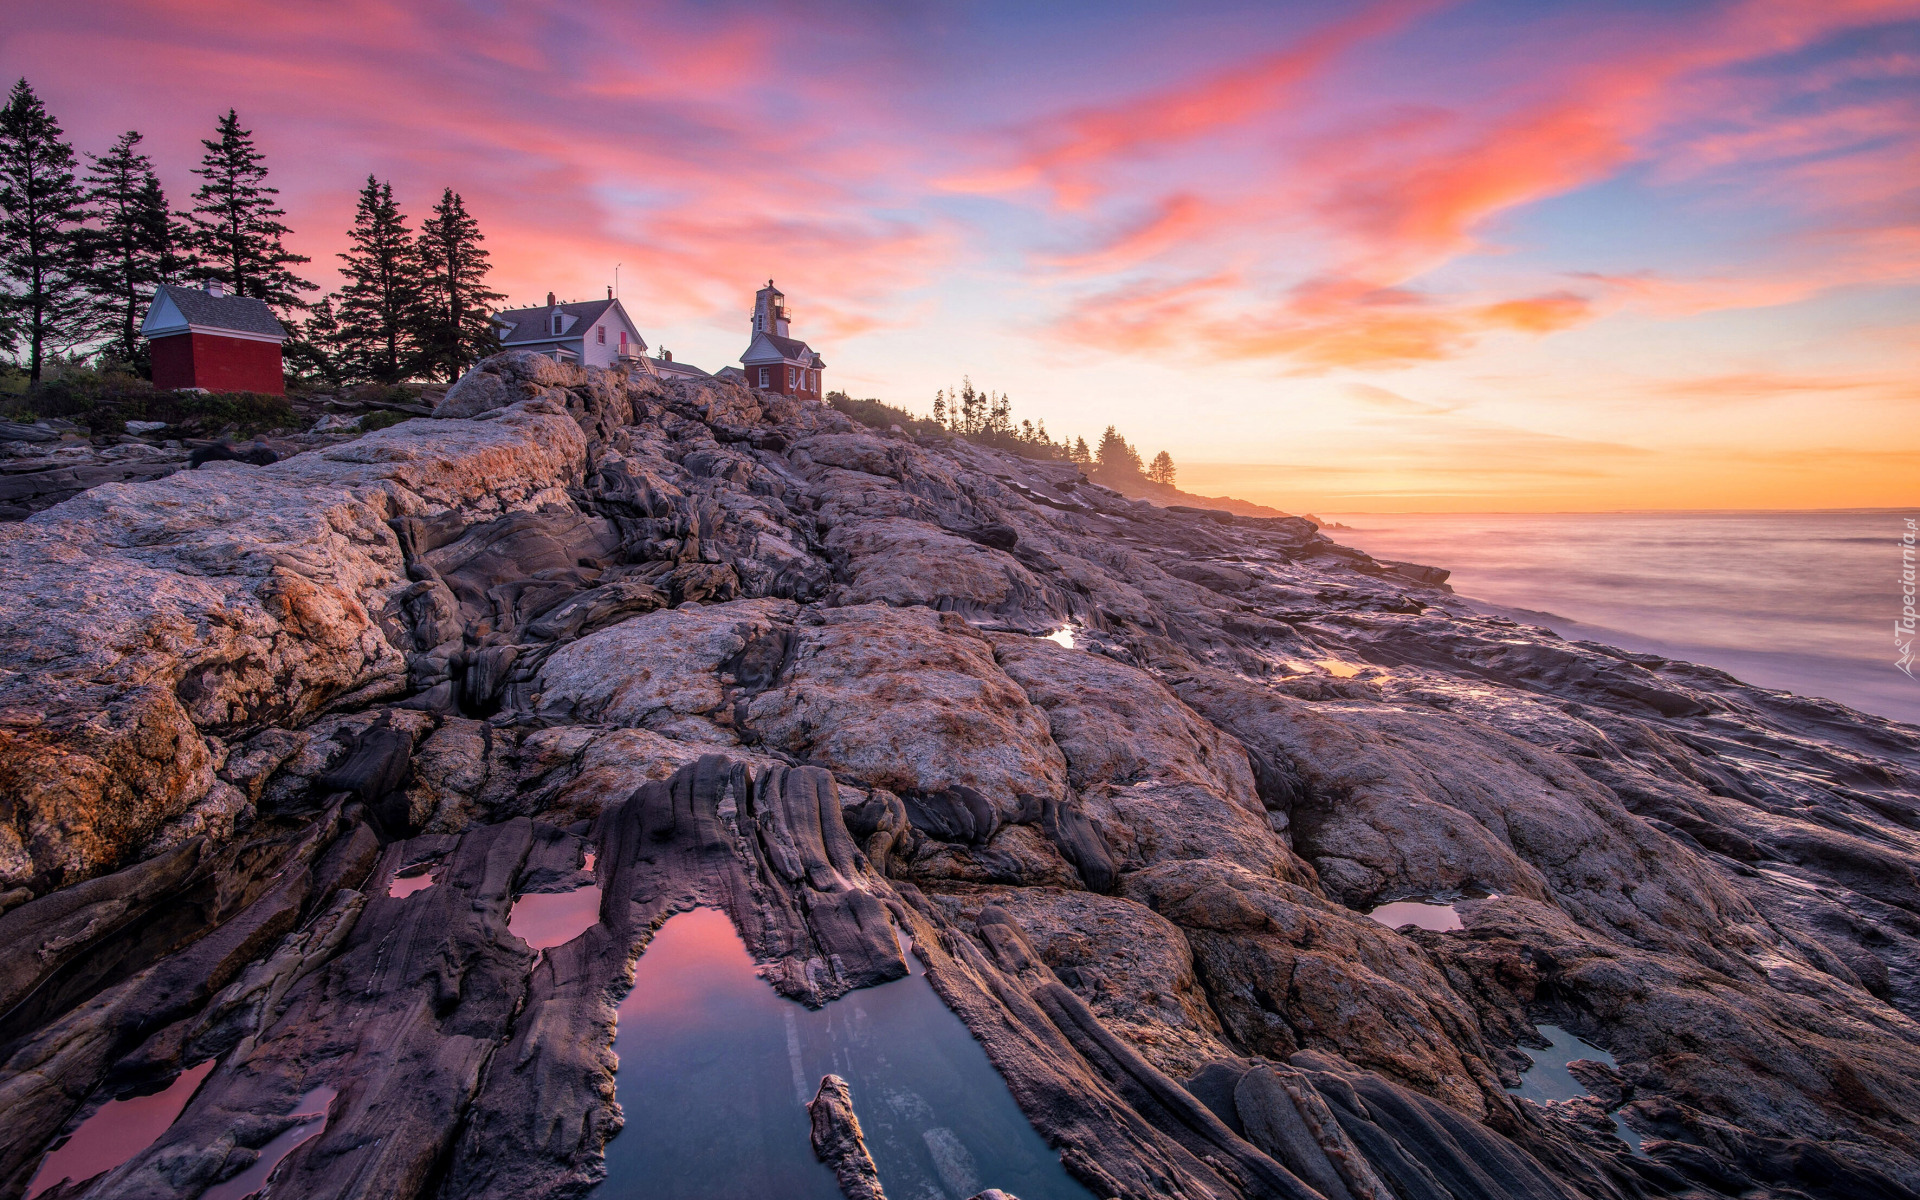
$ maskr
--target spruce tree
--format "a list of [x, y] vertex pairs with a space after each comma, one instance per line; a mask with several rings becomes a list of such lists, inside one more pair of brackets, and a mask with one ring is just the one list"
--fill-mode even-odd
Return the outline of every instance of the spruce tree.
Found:
[[957, 432], [966, 435], [978, 434], [984, 428], [985, 412], [987, 396], [982, 392], [977, 392], [971, 383], [970, 377], [963, 377], [963, 387], [958, 394], [959, 402], [955, 412]]
[[190, 276], [199, 282], [223, 282], [232, 293], [264, 300], [283, 316], [307, 306], [299, 294], [316, 286], [292, 273], [291, 267], [311, 260], [286, 250], [281, 238], [291, 231], [277, 219], [285, 214], [273, 201], [279, 190], [266, 185], [267, 171], [249, 131], [241, 128], [233, 109], [218, 120], [217, 140], [202, 140], [205, 153], [196, 173], [206, 181], [194, 195], [195, 206], [190, 217], [196, 261]]
[[352, 377], [393, 384], [416, 372], [422, 361], [419, 339], [424, 305], [415, 242], [388, 184], [369, 176], [357, 202], [354, 225], [349, 232], [350, 250], [339, 255], [347, 282], [339, 294], [339, 336], [346, 372]]
[[1084, 437], [1076, 437], [1068, 455], [1069, 460], [1077, 464], [1088, 465], [1092, 463], [1092, 454]]
[[1171, 486], [1175, 483], [1175, 467], [1169, 454], [1163, 450], [1156, 455], [1147, 471], [1147, 477], [1150, 481]]
[[289, 371], [297, 377], [330, 386], [338, 386], [345, 382], [339, 355], [340, 325], [330, 296], [324, 296], [310, 307], [307, 317], [296, 324], [283, 348], [285, 362]]
[[1108, 425], [1094, 454], [1101, 470], [1125, 474], [1138, 475], [1143, 473], [1143, 465], [1137, 452], [1117, 431], [1114, 426]]
[[88, 202], [92, 224], [86, 235], [91, 246], [85, 284], [101, 324], [110, 331], [109, 353], [122, 362], [143, 366], [147, 348], [139, 333], [140, 323], [158, 285], [177, 279], [184, 266], [179, 250], [183, 229], [169, 208], [163, 190], [148, 157], [137, 150], [143, 136], [133, 130], [122, 135], [105, 155], [88, 155], [93, 167], [86, 177]]
[[460, 195], [446, 187], [441, 201], [423, 224], [417, 246], [424, 295], [419, 339], [426, 367], [451, 382], [473, 363], [498, 349], [498, 335], [491, 322], [491, 305], [505, 297], [486, 288], [489, 255], [479, 246], [483, 239], [476, 220], [466, 211]]
[[23, 77], [16, 83], [0, 116], [0, 290], [0, 312], [4, 312], [13, 339], [25, 339], [29, 380], [38, 383], [49, 351], [75, 346], [95, 333], [94, 313], [78, 280], [85, 269], [86, 243], [80, 235], [84, 197], [76, 176], [76, 158], [57, 123]]

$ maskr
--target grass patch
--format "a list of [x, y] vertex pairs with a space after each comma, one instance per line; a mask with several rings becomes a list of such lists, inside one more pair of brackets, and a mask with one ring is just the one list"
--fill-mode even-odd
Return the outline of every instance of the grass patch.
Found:
[[69, 368], [53, 379], [45, 380], [22, 399], [32, 418], [61, 418], [84, 424], [93, 435], [123, 433], [128, 420], [160, 421], [190, 432], [215, 433], [231, 427], [244, 436], [299, 427], [300, 419], [285, 396], [246, 392], [206, 392], [155, 390], [149, 382], [122, 372]]

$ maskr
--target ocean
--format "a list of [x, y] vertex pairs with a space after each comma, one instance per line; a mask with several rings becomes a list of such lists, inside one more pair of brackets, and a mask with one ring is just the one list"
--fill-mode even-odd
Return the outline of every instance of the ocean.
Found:
[[1379, 557], [1447, 567], [1454, 590], [1560, 634], [1717, 667], [1749, 683], [1838, 701], [1865, 712], [1920, 725], [1920, 684], [1896, 667], [1895, 622], [1902, 610], [1902, 529], [1918, 509], [1791, 512], [1663, 512], [1552, 514], [1323, 514], [1325, 519], [1351, 528], [1324, 530], [1330, 537]]

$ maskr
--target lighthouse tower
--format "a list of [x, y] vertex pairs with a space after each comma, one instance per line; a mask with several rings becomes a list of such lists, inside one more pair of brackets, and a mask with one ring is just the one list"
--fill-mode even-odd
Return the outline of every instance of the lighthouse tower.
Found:
[[783, 338], [789, 336], [789, 320], [784, 294], [778, 290], [770, 279], [768, 285], [757, 292], [752, 320], [752, 333], [768, 332]]
[[741, 358], [748, 385], [761, 390], [820, 398], [823, 393], [822, 377], [824, 361], [809, 345], [789, 336], [790, 316], [785, 297], [769, 278], [768, 284], [757, 292], [751, 319], [751, 343]]

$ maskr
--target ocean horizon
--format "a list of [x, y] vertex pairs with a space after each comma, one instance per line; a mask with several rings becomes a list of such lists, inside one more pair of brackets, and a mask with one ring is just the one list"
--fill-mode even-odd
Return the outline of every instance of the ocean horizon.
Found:
[[1543, 626], [1568, 637], [1714, 666], [1754, 685], [1831, 699], [1870, 714], [1920, 725], [1920, 684], [1899, 669], [1893, 622], [1901, 615], [1902, 529], [1915, 509], [1833, 509], [1825, 510], [1691, 510], [1531, 513], [1320, 513], [1330, 537], [1379, 557], [1448, 568], [1455, 592], [1520, 620]]

